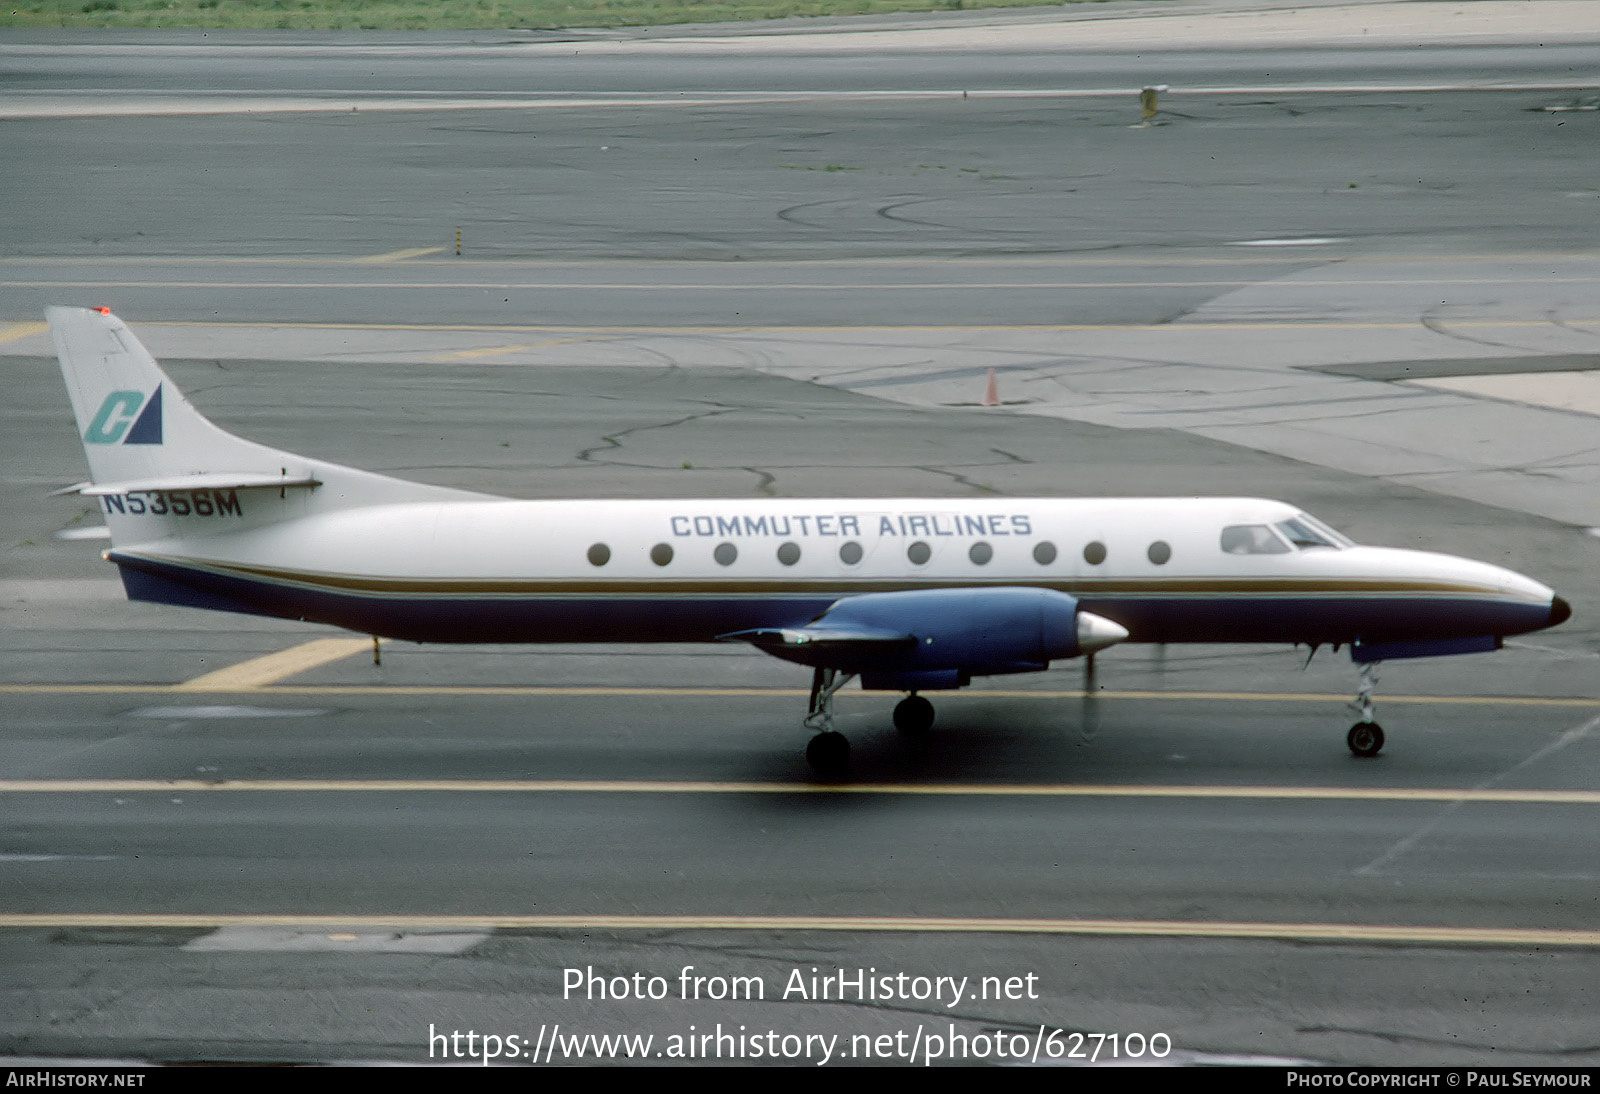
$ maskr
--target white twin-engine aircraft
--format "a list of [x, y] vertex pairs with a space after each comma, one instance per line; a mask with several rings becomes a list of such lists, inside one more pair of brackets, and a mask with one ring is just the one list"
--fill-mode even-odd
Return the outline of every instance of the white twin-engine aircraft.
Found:
[[1548, 587], [1503, 568], [1440, 554], [1357, 545], [1290, 504], [1249, 498], [656, 500], [523, 501], [406, 482], [266, 448], [217, 428], [194, 409], [110, 309], [53, 308], [47, 311], [92, 477], [67, 491], [98, 498], [114, 544], [105, 556], [118, 566], [130, 599], [316, 621], [378, 636], [427, 642], [741, 642], [815, 670], [806, 725], [817, 731], [806, 753], [819, 772], [841, 771], [849, 746], [832, 725], [833, 694], [853, 677], [866, 689], [908, 692], [893, 714], [896, 725], [912, 733], [932, 726], [933, 708], [921, 692], [958, 688], [978, 676], [1031, 672], [1123, 642], [1242, 642], [1348, 646], [1361, 669], [1360, 718], [1347, 743], [1361, 757], [1378, 753], [1384, 736], [1371, 714], [1378, 660], [1493, 650], [1503, 638], [1563, 623], [1571, 608]]

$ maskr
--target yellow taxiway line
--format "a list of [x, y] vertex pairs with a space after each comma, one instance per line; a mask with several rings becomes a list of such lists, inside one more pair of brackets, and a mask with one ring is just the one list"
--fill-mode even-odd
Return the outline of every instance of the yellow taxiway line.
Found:
[[0, 345], [40, 334], [47, 333], [49, 329], [47, 324], [43, 322], [22, 322], [0, 325]]
[[109, 793], [488, 793], [693, 794], [793, 794], [980, 797], [1229, 799], [1236, 800], [1360, 800], [1367, 801], [1582, 805], [1600, 804], [1600, 790], [1521, 789], [1505, 788], [1173, 785], [1097, 784], [811, 783], [771, 781], [457, 779], [242, 779], [238, 780], [83, 778], [75, 779], [0, 779], [0, 794]]
[[[106, 695], [241, 694], [289, 697], [338, 696], [424, 697], [429, 696], [546, 698], [575, 697], [608, 697], [765, 698], [807, 696], [806, 688], [749, 687], [536, 686], [502, 685], [261, 685], [213, 682], [199, 687], [197, 679], [178, 684], [0, 684], [0, 695]], [[1093, 693], [1096, 699], [1207, 702], [1349, 703], [1349, 694], [1106, 690]], [[1570, 697], [1384, 695], [1384, 704], [1582, 709], [1600, 708], [1600, 698]], [[1081, 690], [979, 690], [941, 693], [940, 700], [1025, 699], [1056, 700], [1083, 699]], [[840, 692], [846, 700], [869, 693]], [[370, 649], [370, 640], [361, 640], [361, 649]]]
[[[719, 291], [788, 293], [792, 292], [909, 291], [1036, 290], [1226, 288], [1256, 285], [1261, 279], [1232, 278], [1224, 279], [1145, 281], [1039, 281], [1013, 282], [925, 281], [901, 283], [867, 282], [702, 281], [696, 282], [502, 281], [402, 281], [390, 280], [258, 281], [182, 280], [0, 281], [0, 288], [99, 289], [137, 288], [182, 289], [283, 290], [375, 289], [382, 290], [456, 290], [684, 292]], [[1323, 279], [1298, 283], [1315, 288], [1428, 285], [1595, 284], [1595, 277], [1507, 277], [1487, 278]], [[387, 264], [417, 255], [433, 253], [443, 248], [421, 248], [344, 260], [349, 265]]]
[[[1195, 333], [1213, 331], [1326, 330], [1413, 330], [1421, 327], [1421, 320], [1355, 322], [1331, 320], [1235, 321], [1199, 321], [1158, 324], [1059, 324], [984, 324], [726, 325], [722, 326], [666, 325], [479, 324], [457, 323], [439, 324], [320, 322], [227, 322], [171, 320], [138, 324], [143, 329], [169, 328], [424, 332], [519, 334], [808, 334], [828, 333], [849, 334], [916, 331], [937, 333], [1018, 332], [1068, 333], [1141, 331]], [[1556, 319], [1451, 320], [1443, 324], [1452, 329], [1504, 329], [1545, 328], [1557, 324]], [[1571, 327], [1600, 326], [1600, 316], [1561, 318], [1560, 325]]]
[[173, 691], [211, 691], [261, 688], [302, 672], [331, 663], [372, 648], [373, 639], [333, 637], [313, 640], [275, 653], [258, 657], [196, 677], [174, 686]]
[[[757, 270], [770, 267], [800, 268], [825, 266], [831, 270], [856, 267], [953, 266], [1086, 267], [1305, 264], [1306, 254], [1290, 255], [1228, 253], [1200, 256], [1128, 256], [1103, 254], [1067, 256], [1003, 256], [875, 257], [742, 261], [741, 269]], [[366, 256], [296, 255], [160, 255], [48, 256], [0, 255], [0, 269], [31, 266], [79, 266], [110, 267], [152, 265], [166, 267], [233, 265], [249, 266], [336, 265]], [[1466, 262], [1587, 262], [1591, 256], [1584, 251], [1543, 251], [1496, 254], [1377, 254], [1339, 257], [1338, 262], [1347, 266], [1419, 263], [1450, 265]], [[704, 265], [696, 260], [574, 259], [477, 258], [462, 256], [410, 264], [418, 266], [436, 265], [454, 268], [660, 268]]]
[[681, 915], [544, 915], [488, 914], [440, 915], [37, 913], [0, 914], [0, 928], [201, 929], [254, 926], [326, 930], [478, 931], [491, 930], [658, 931], [785, 931], [966, 933], [1213, 938], [1350, 943], [1399, 943], [1471, 946], [1600, 947], [1600, 930], [1545, 928], [1425, 926], [1337, 923], [1301, 923], [911, 916]]

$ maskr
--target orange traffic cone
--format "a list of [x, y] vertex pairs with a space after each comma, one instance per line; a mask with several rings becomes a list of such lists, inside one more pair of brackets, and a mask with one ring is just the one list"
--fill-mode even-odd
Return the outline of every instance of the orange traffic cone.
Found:
[[982, 405], [992, 407], [1000, 405], [997, 389], [997, 384], [995, 371], [993, 367], [988, 369], [986, 387]]

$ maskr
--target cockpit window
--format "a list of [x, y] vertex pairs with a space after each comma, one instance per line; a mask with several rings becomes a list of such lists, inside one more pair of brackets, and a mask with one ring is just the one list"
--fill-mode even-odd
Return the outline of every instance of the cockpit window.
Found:
[[1322, 535], [1329, 545], [1338, 548], [1346, 548], [1355, 546], [1354, 542], [1326, 524], [1308, 514], [1302, 512], [1297, 515], [1295, 520], [1309, 529]]
[[1279, 522], [1276, 526], [1298, 550], [1319, 547], [1335, 549], [1350, 545], [1341, 536], [1312, 519], [1303, 515], [1295, 519]]
[[1290, 553], [1290, 548], [1266, 524], [1229, 526], [1222, 531], [1220, 543], [1223, 551], [1230, 554], [1243, 555]]

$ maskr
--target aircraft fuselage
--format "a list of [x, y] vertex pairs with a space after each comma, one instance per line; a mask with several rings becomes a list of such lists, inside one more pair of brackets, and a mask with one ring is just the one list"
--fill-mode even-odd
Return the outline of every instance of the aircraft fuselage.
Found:
[[[1443, 554], [1351, 545], [1330, 535], [1326, 544], [1295, 546], [1277, 526], [1306, 516], [1285, 503], [1239, 498], [926, 500], [889, 499], [624, 501], [452, 501], [402, 504], [284, 517], [306, 498], [240, 490], [208, 523], [206, 539], [133, 541], [110, 552], [134, 598], [306, 619], [389, 637], [436, 642], [698, 642], [741, 630], [801, 626], [842, 598], [869, 593], [947, 588], [1043, 587], [1076, 597], [1083, 609], [1121, 624], [1134, 642], [1384, 642], [1517, 634], [1551, 625], [1557, 602], [1546, 586], [1499, 567]], [[1267, 529], [1266, 549], [1240, 552], [1238, 529]]]

